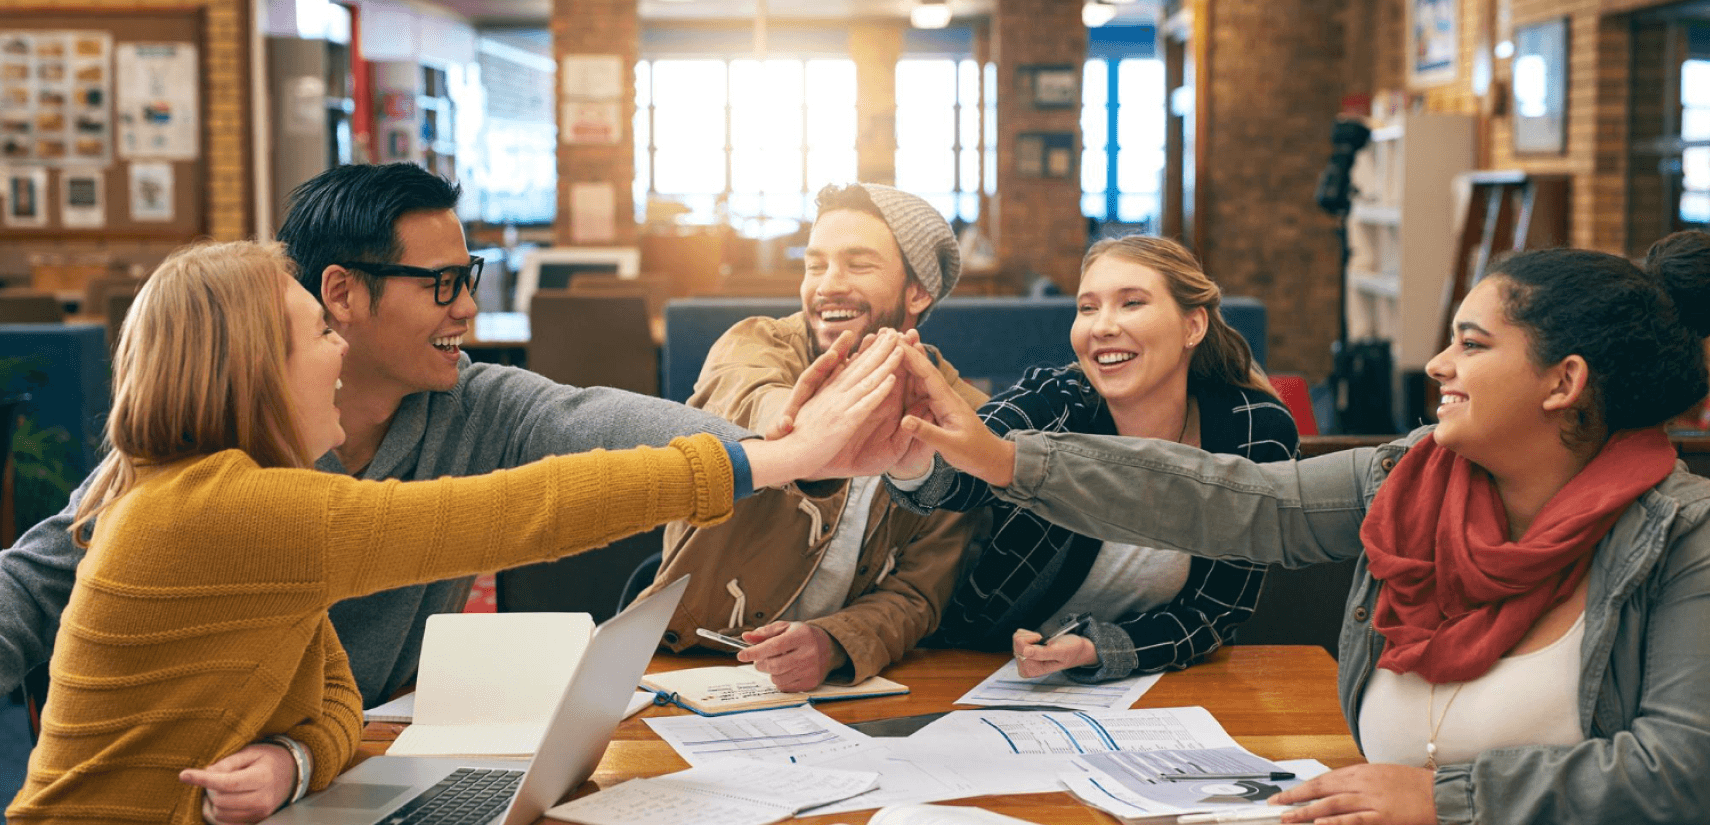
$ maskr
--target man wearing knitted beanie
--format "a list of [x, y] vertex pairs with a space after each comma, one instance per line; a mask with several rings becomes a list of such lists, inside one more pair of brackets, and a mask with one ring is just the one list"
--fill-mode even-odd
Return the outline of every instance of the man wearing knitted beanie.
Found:
[[[738, 635], [755, 645], [737, 656], [769, 674], [780, 690], [808, 690], [826, 681], [859, 683], [899, 658], [935, 628], [952, 588], [962, 552], [985, 514], [936, 513], [923, 517], [893, 505], [877, 474], [794, 484], [760, 493], [739, 503], [730, 520], [709, 528], [669, 525], [655, 588], [692, 572], [691, 585], [661, 644], [676, 651], [698, 645], [697, 627]], [[755, 317], [739, 322], [712, 346], [689, 403], [756, 431], [769, 431], [784, 413], [797, 379], [846, 331], [859, 338], [881, 329], [913, 330], [954, 287], [961, 269], [955, 237], [945, 219], [923, 199], [885, 185], [828, 186], [817, 195], [818, 214], [806, 248], [801, 311], [785, 318]], [[983, 403], [984, 397], [929, 347], [947, 379], [970, 404]]]

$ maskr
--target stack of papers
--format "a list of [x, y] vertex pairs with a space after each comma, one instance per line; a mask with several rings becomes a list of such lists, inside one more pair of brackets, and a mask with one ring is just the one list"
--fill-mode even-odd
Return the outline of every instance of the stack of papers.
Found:
[[879, 780], [876, 773], [845, 771], [789, 764], [780, 765], [743, 759], [721, 759], [661, 777], [631, 780], [615, 787], [548, 809], [546, 817], [586, 825], [765, 825], [787, 819], [802, 811], [861, 794], [874, 788]]

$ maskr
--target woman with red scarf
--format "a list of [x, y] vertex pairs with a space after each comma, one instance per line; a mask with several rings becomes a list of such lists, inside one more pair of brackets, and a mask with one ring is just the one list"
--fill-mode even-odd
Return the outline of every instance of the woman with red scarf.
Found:
[[1343, 710], [1369, 764], [1335, 770], [1279, 795], [1274, 801], [1297, 804], [1281, 821], [1329, 823], [1710, 823], [1710, 483], [1680, 466], [1661, 425], [1706, 395], [1704, 337], [1710, 333], [1710, 234], [1674, 234], [1653, 247], [1642, 270], [1620, 257], [1579, 250], [1530, 251], [1507, 259], [1471, 291], [1453, 319], [1453, 343], [1426, 366], [1443, 390], [1438, 423], [1382, 447], [1263, 465], [1158, 441], [1029, 432], [998, 440], [910, 354], [910, 371], [931, 398], [931, 422], [914, 417], [903, 422], [951, 464], [988, 482], [999, 496], [1073, 530], [1111, 541], [1127, 541], [1295, 566], [1360, 557], [1339, 646]]

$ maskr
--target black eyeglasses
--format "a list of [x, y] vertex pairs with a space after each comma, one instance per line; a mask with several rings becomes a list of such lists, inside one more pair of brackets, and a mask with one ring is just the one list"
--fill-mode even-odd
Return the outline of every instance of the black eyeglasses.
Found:
[[357, 269], [378, 277], [410, 277], [435, 279], [435, 304], [446, 306], [454, 302], [466, 287], [473, 297], [479, 284], [484, 262], [480, 256], [471, 256], [468, 265], [455, 265], [434, 269], [404, 265], [366, 262], [350, 262], [336, 264], [347, 269]]

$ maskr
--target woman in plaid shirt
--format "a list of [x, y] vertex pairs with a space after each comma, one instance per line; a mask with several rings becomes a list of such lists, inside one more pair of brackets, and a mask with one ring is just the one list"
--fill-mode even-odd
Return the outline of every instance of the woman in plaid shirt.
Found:
[[[1172, 240], [1131, 235], [1095, 244], [1085, 257], [1071, 341], [1078, 363], [1056, 368], [1036, 368], [981, 407], [978, 413], [991, 431], [1031, 430], [1161, 438], [1259, 461], [1293, 459], [1299, 437], [1293, 420], [1253, 361], [1247, 343], [1220, 317], [1220, 289], [1208, 279], [1190, 252]], [[958, 472], [949, 484], [899, 485], [910, 504], [961, 511], [989, 505], [993, 512], [993, 533], [964, 571], [934, 639], [948, 646], [1017, 650], [1023, 676], [1066, 670], [1069, 677], [1090, 682], [1187, 667], [1215, 651], [1256, 607], [1265, 573], [1263, 564], [1192, 557], [1174, 551], [1104, 542], [1052, 524], [1026, 510], [996, 499], [983, 481]], [[1034, 627], [1048, 631], [1074, 621], [1078, 628], [1040, 649]]]

